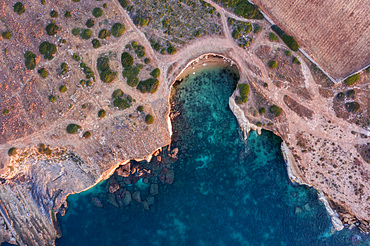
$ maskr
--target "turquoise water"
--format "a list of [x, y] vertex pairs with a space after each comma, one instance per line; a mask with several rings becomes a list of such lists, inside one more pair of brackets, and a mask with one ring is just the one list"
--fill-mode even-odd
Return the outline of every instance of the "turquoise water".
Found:
[[[166, 149], [160, 154], [162, 158], [160, 162], [154, 160], [150, 163], [142, 162], [131, 162], [139, 170], [147, 170], [143, 176], [137, 174], [124, 178], [116, 173], [107, 181], [103, 181], [88, 191], [68, 197], [68, 209], [65, 216], [58, 216], [63, 234], [56, 245], [251, 245], [369, 245], [367, 239], [356, 230], [346, 230], [332, 234], [330, 219], [323, 206], [318, 200], [315, 190], [302, 186], [291, 185], [288, 180], [282, 155], [280, 149], [281, 139], [269, 132], [263, 131], [261, 137], [252, 131], [246, 143], [242, 139], [242, 135], [236, 120], [228, 106], [228, 99], [235, 88], [238, 78], [230, 69], [220, 67], [206, 69], [195, 75], [190, 75], [174, 86], [172, 112], [181, 112], [173, 121], [173, 137], [170, 149]], [[133, 200], [125, 205], [127, 191], [133, 196], [140, 191], [141, 203]], [[166, 157], [176, 146], [179, 150], [177, 162]], [[113, 193], [108, 192], [108, 186], [119, 184], [119, 189]], [[158, 187], [158, 194], [154, 191], [152, 187]]]

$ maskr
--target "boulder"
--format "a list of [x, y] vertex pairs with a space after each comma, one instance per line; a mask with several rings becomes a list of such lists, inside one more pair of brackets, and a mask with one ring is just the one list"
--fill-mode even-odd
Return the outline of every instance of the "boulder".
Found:
[[133, 191], [132, 198], [132, 199], [140, 203], [141, 202], [141, 198], [140, 191], [135, 191], [134, 193]]

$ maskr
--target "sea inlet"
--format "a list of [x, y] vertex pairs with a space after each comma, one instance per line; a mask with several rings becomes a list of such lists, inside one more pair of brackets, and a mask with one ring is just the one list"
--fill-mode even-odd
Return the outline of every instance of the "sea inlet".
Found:
[[62, 230], [62, 237], [56, 240], [57, 245], [173, 245], [177, 246], [186, 245], [290, 245], [308, 246], [313, 245], [368, 245], [369, 241], [357, 229], [334, 232], [328, 215], [315, 190], [306, 186], [294, 185], [289, 181], [280, 147], [282, 139], [265, 130], [259, 137], [253, 130], [245, 142], [236, 119], [228, 106], [228, 99], [236, 88], [239, 77], [236, 68], [227, 63], [214, 66], [207, 66], [194, 73], [190, 73], [173, 85], [171, 93], [171, 107], [173, 135], [171, 145], [162, 148], [149, 163], [132, 161], [129, 166], [116, 171], [109, 179], [101, 182], [88, 191], [68, 196], [68, 208], [64, 216], [57, 216]]

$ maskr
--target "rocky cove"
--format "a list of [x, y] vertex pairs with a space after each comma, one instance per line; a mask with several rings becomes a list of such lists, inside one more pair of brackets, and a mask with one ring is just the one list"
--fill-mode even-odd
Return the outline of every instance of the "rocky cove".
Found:
[[[259, 245], [263, 242], [273, 245], [278, 241], [292, 245], [316, 245], [320, 242], [329, 245], [345, 245], [359, 238], [358, 242], [365, 243], [356, 230], [331, 234], [331, 223], [323, 205], [319, 202], [315, 190], [290, 185], [280, 148], [281, 140], [272, 134], [244, 121], [245, 125], [239, 124], [249, 137], [245, 138], [227, 105], [238, 80], [222, 59], [221, 65], [206, 67], [190, 73], [175, 84], [171, 102], [172, 136], [171, 145], [158, 150], [147, 160], [129, 161], [117, 168], [109, 179], [82, 193], [73, 195], [68, 198], [69, 207], [65, 216], [59, 218], [63, 232], [62, 238], [57, 240], [57, 245], [68, 245], [78, 242], [85, 244], [98, 245], [103, 242], [116, 243], [124, 241], [141, 245], [151, 245], [164, 244], [171, 245], [186, 244], [201, 245], [204, 241], [216, 243], [231, 243], [243, 245]], [[250, 128], [258, 130], [260, 137], [254, 132], [249, 133]], [[122, 223], [130, 223], [130, 228], [123, 228]], [[235, 105], [229, 105], [235, 114]], [[210, 219], [213, 223], [203, 224]], [[220, 237], [219, 232], [227, 234]], [[121, 236], [110, 237], [112, 234]]]

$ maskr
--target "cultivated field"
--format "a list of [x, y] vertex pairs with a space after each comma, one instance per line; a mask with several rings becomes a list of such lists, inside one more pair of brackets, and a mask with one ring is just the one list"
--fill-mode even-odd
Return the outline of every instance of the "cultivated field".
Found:
[[301, 46], [330, 76], [336, 80], [340, 80], [368, 65], [370, 61], [370, 40], [370, 5], [368, 0], [332, 0], [322, 1], [314, 0], [310, 1], [302, 0], [278, 0], [274, 1], [264, 0], [254, 0], [253, 2], [279, 26], [290, 35], [294, 36]]

